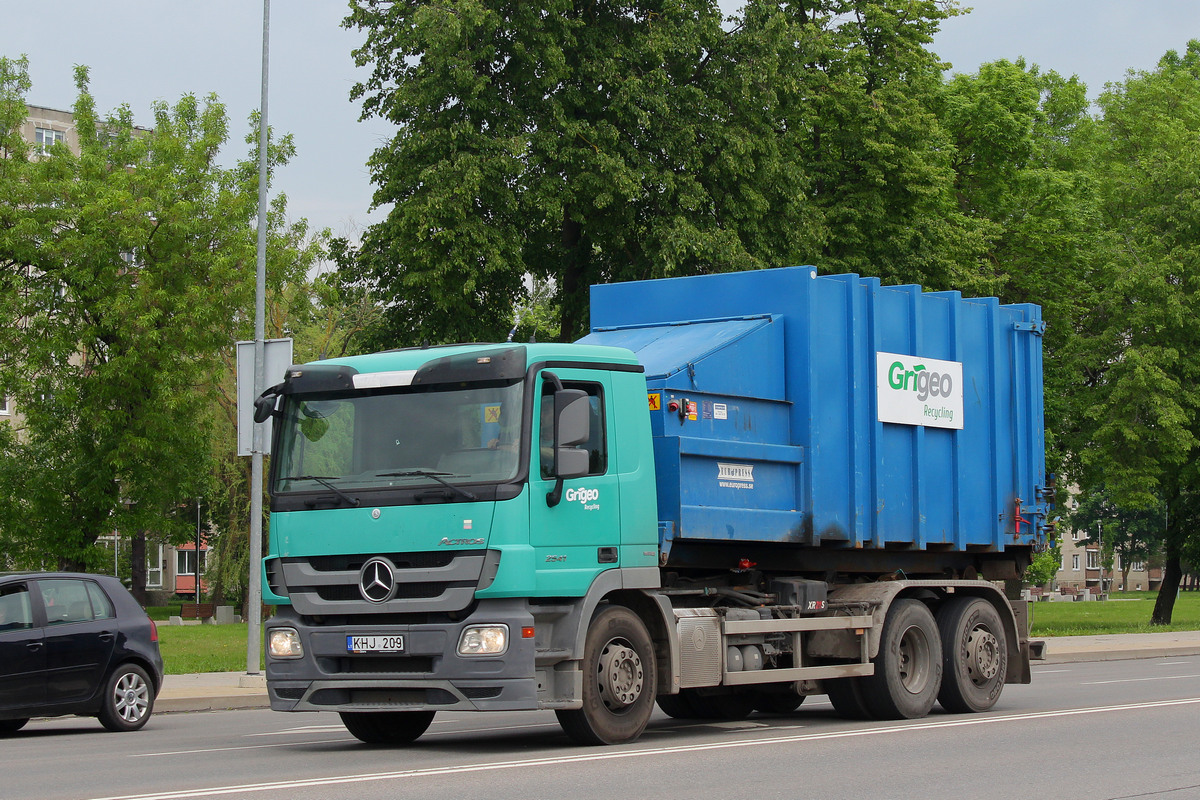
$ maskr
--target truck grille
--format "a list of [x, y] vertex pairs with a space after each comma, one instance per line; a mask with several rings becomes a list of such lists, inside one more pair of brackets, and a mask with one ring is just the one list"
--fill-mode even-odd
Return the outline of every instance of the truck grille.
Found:
[[[268, 568], [274, 592], [289, 597], [297, 613], [308, 615], [400, 614], [460, 611], [469, 607], [480, 584], [487, 585], [494, 577], [499, 561], [499, 552], [484, 550], [335, 555], [279, 559]], [[360, 586], [364, 565], [376, 558], [383, 559], [391, 568], [395, 588], [384, 602], [372, 602], [365, 598]]]

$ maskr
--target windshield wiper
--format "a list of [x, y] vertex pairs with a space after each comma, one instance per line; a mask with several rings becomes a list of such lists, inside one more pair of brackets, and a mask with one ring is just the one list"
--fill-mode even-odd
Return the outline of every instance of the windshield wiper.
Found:
[[381, 473], [378, 477], [412, 477], [419, 476], [428, 477], [445, 486], [466, 499], [472, 501], [478, 500], [477, 496], [467, 490], [448, 481], [443, 476], [453, 475], [453, 473], [441, 472], [423, 469], [414, 469], [404, 471]]
[[278, 479], [295, 481], [300, 480], [311, 480], [319, 483], [332, 491], [336, 496], [350, 505], [356, 507], [360, 505], [360, 500], [356, 498], [352, 497], [341, 490], [331, 481], [337, 478], [327, 476], [305, 475], [289, 476]]

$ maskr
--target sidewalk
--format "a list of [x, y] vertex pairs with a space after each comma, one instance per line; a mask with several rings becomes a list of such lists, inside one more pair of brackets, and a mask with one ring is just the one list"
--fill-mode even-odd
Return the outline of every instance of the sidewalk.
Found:
[[[1200, 631], [1135, 634], [1059, 637], [1046, 638], [1046, 659], [1034, 664], [1050, 664], [1195, 655], [1200, 655]], [[167, 675], [153, 710], [158, 713], [171, 712], [263, 708], [269, 707], [263, 674], [252, 676], [238, 672]]]

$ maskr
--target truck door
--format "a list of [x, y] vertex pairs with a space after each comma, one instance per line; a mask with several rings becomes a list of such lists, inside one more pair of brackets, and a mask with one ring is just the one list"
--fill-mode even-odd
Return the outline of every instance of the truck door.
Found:
[[531, 453], [530, 470], [531, 499], [530, 520], [530, 543], [535, 549], [535, 561], [538, 572], [538, 592], [577, 596], [584, 594], [597, 573], [617, 566], [620, 540], [619, 483], [610, 454], [614, 428], [608, 396], [610, 388], [607, 375], [595, 370], [554, 369], [565, 388], [582, 390], [588, 394], [590, 409], [590, 432], [588, 441], [579, 447], [588, 449], [589, 473], [582, 477], [565, 480], [560, 503], [548, 506], [547, 498], [557, 481], [552, 475], [552, 413], [554, 384], [543, 380], [534, 407], [536, 449]]

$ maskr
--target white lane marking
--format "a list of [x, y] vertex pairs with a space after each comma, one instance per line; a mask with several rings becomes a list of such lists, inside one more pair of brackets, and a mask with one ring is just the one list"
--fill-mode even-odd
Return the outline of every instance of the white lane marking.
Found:
[[373, 773], [366, 773], [318, 778], [189, 789], [156, 793], [104, 797], [91, 800], [184, 800], [194, 798], [343, 785], [455, 774], [597, 762], [624, 759], [712, 751], [819, 740], [862, 737], [896, 733], [922, 732], [926, 730], [1141, 710], [1200, 704], [1200, 697], [1185, 699], [996, 716], [938, 721], [925, 719], [904, 724], [828, 732], [754, 738], [696, 744], [625, 750], [616, 749], [574, 755]]
[[1137, 682], [1156, 681], [1177, 679], [1200, 678], [1200, 674], [1189, 674], [1191, 675], [1160, 676], [1126, 679], [1118, 679], [1099, 681], [1084, 682], [1080, 685], [1100, 685], [1122, 683]]
[[345, 730], [344, 725], [337, 724], [337, 725], [304, 726], [282, 729], [284, 730], [244, 734], [245, 737], [280, 736], [317, 732], [325, 732], [341, 730]]
[[1072, 672], [1073, 670], [1066, 669], [1046, 670], [1040, 669], [1036, 671], [1040, 675], [1046, 674], [1065, 673]]

